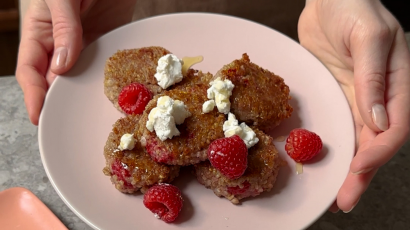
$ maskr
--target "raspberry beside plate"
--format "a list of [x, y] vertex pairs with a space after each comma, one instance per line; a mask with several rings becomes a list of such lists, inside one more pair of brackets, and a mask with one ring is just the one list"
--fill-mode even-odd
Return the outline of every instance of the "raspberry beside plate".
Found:
[[144, 195], [143, 204], [152, 212], [153, 212], [156, 217], [168, 223], [172, 222], [178, 217], [179, 213], [182, 209], [183, 203], [181, 192], [176, 186], [169, 184], [162, 183], [152, 186]]
[[291, 131], [286, 141], [285, 148], [288, 155], [297, 162], [305, 162], [311, 159], [315, 156], [322, 150], [323, 146], [321, 138], [315, 133], [307, 130], [299, 128], [300, 129], [295, 129]]

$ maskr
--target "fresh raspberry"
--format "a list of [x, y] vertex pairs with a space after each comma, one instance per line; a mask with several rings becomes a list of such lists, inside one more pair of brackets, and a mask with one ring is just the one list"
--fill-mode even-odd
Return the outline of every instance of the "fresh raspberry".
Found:
[[137, 83], [132, 83], [129, 85], [124, 87], [118, 97], [118, 103], [123, 111], [128, 114], [142, 114], [145, 109], [145, 108], [148, 103], [152, 98], [152, 95], [150, 91], [143, 84]]
[[248, 151], [246, 146], [244, 142], [238, 135], [234, 135], [234, 136], [226, 138], [221, 138], [216, 140], [212, 142], [208, 148], [207, 152], [208, 158], [211, 163], [213, 167], [217, 168], [220, 172], [229, 178], [234, 179], [238, 178], [243, 175], [247, 167], [247, 161]]
[[117, 180], [122, 181], [123, 181], [123, 185], [125, 189], [128, 189], [133, 188], [132, 184], [127, 181], [126, 178], [128, 178], [131, 176], [129, 171], [123, 166], [123, 163], [118, 160], [115, 160], [112, 164], [111, 166], [112, 174], [117, 176]]
[[146, 139], [146, 147], [145, 145], [146, 150], [151, 157], [155, 162], [162, 163], [166, 163], [171, 161], [175, 159], [174, 158], [171, 151], [168, 150], [164, 145], [160, 144], [161, 140], [158, 139], [151, 136], [151, 137]]
[[319, 136], [315, 133], [309, 131], [305, 129], [295, 129], [290, 132], [290, 134], [286, 140], [285, 149], [288, 155], [297, 162], [304, 162], [310, 160], [320, 152], [323, 146], [322, 142]]
[[179, 213], [182, 209], [183, 203], [181, 192], [177, 187], [169, 184], [162, 183], [153, 186], [149, 189], [147, 191], [144, 195], [143, 204], [152, 212], [153, 212], [156, 217], [159, 218], [168, 223], [172, 222], [178, 217]]
[[227, 187], [227, 191], [231, 194], [236, 195], [244, 194], [249, 189], [250, 185], [251, 184], [247, 181], [246, 181], [242, 184], [243, 186], [241, 189], [240, 186], [231, 187]]

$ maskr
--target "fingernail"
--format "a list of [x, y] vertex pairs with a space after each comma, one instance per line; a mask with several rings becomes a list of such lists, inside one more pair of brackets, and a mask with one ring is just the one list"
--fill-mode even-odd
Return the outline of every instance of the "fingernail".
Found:
[[374, 169], [372, 168], [366, 168], [368, 169], [364, 169], [357, 172], [353, 172], [353, 174], [358, 175], [367, 173], [371, 171], [372, 170]]
[[52, 69], [58, 69], [66, 66], [66, 63], [68, 51], [66, 47], [58, 47], [54, 52], [52, 64]]
[[372, 119], [374, 123], [380, 130], [385, 131], [388, 129], [388, 121], [387, 114], [386, 110], [384, 106], [380, 104], [374, 104], [372, 108]]
[[338, 210], [332, 211], [331, 212], [335, 214], [339, 212], [340, 210], [341, 209], [336, 209]]
[[350, 210], [346, 211], [342, 211], [345, 213], [349, 213], [355, 208], [358, 203], [360, 199], [360, 197], [352, 206]]

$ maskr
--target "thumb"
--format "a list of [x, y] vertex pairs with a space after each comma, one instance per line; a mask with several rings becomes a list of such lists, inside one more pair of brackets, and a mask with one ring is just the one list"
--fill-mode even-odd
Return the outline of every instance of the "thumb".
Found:
[[55, 74], [61, 74], [69, 70], [75, 63], [82, 49], [82, 28], [80, 14], [81, 0], [46, 0], [48, 6], [51, 13], [53, 30], [54, 46], [54, 52], [50, 68]]
[[386, 71], [387, 62], [389, 53], [393, 39], [388, 28], [385, 30], [370, 32], [370, 35], [361, 33], [360, 35], [351, 39], [351, 53], [353, 60], [355, 85], [356, 101], [359, 111], [364, 122], [368, 127], [377, 132], [386, 131], [389, 126], [388, 117], [385, 105]]

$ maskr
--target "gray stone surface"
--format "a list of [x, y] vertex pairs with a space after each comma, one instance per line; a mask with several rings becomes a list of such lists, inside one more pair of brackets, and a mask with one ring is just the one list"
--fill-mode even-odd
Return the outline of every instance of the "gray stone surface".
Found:
[[[13, 187], [24, 187], [30, 190], [44, 202], [69, 229], [80, 230], [92, 229], [78, 218], [62, 201], [52, 187], [43, 168], [40, 157], [37, 138], [37, 128], [29, 123], [26, 112], [23, 99], [23, 95], [14, 77], [2, 77], [0, 81], [0, 191]], [[309, 230], [394, 230], [401, 230], [410, 229], [410, 176], [410, 141], [398, 152], [390, 162], [381, 168], [368, 189], [357, 206], [351, 213], [347, 214], [340, 212], [336, 214], [326, 213], [311, 226]], [[410, 34], [406, 34], [408, 41], [410, 41]]]
[[51, 185], [46, 174], [41, 161], [38, 144], [37, 132], [37, 128], [29, 122], [24, 104], [23, 95], [14, 77], [2, 77], [0, 80], [0, 191], [13, 187], [23, 187], [28, 189], [32, 192], [55, 213], [58, 218], [70, 229], [81, 230], [91, 229], [72, 212], [63, 202], [59, 197]]

